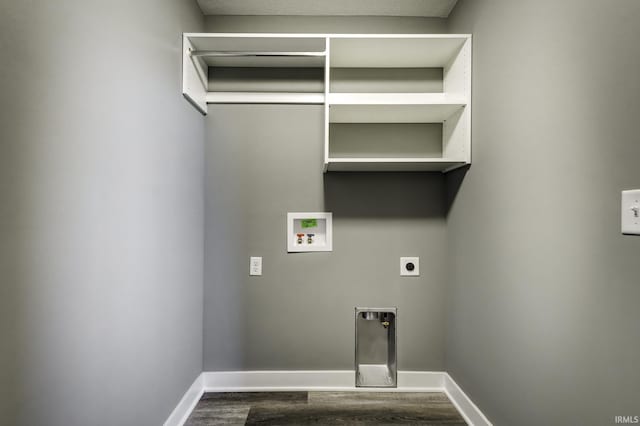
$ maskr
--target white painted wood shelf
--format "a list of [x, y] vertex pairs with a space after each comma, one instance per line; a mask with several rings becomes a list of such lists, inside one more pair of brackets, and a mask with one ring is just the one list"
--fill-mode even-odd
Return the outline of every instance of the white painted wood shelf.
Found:
[[[290, 104], [322, 104], [325, 111], [325, 136], [324, 171], [437, 171], [446, 172], [471, 163], [471, 36], [450, 34], [389, 35], [319, 34], [247, 34], [192, 33], [184, 35], [183, 70], [183, 95], [203, 114], [207, 114], [207, 105], [215, 103]], [[284, 91], [283, 80], [276, 81], [274, 90], [256, 91], [256, 81], [251, 81], [245, 86], [240, 78], [232, 84], [232, 92], [217, 84], [215, 69], [226, 68], [225, 78], [236, 68], [252, 68], [259, 77], [262, 69], [288, 70], [298, 81], [303, 73], [311, 78], [309, 86], [299, 91], [300, 81], [296, 82], [294, 90]], [[256, 80], [267, 82], [275, 73], [266, 73]], [[400, 89], [404, 92], [386, 93], [391, 87]], [[311, 74], [295, 70], [314, 68]], [[373, 89], [363, 93], [362, 87]], [[433, 82], [433, 75], [441, 77]]]
[[265, 104], [324, 104], [326, 96], [322, 93], [307, 93], [269, 92], [208, 92], [206, 95], [206, 104], [221, 103]]
[[452, 95], [441, 93], [329, 93], [329, 104], [336, 105], [367, 105], [423, 105], [427, 104], [440, 105], [456, 105], [460, 107], [467, 105], [467, 98], [459, 95]]
[[442, 158], [404, 158], [391, 157], [387, 158], [331, 158], [326, 166], [328, 171], [352, 171], [371, 172], [375, 171], [396, 172], [427, 172], [436, 171], [445, 172], [452, 170], [461, 166], [461, 162]]

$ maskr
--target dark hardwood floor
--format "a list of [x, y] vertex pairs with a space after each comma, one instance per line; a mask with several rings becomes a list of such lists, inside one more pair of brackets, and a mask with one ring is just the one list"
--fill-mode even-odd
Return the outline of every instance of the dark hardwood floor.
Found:
[[365, 392], [236, 392], [232, 393], [205, 393], [187, 421], [186, 426], [238, 425], [404, 425], [466, 425], [464, 420], [444, 393]]

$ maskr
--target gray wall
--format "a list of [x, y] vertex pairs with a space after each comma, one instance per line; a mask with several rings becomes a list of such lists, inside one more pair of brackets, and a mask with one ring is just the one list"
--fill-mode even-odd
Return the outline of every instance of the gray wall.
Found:
[[[445, 218], [444, 205], [444, 178], [438, 174], [322, 174], [323, 142], [323, 112], [320, 106], [211, 106], [207, 117], [205, 197], [206, 201], [204, 370], [297, 369], [352, 369], [354, 349], [354, 306], [398, 306], [399, 369], [442, 370], [444, 365]], [[214, 32], [420, 32], [445, 32], [445, 19], [386, 18], [206, 16], [206, 30]], [[286, 254], [286, 213], [290, 211], [326, 211], [334, 212], [334, 249], [333, 253]], [[399, 274], [399, 256], [421, 256], [422, 277], [400, 279]], [[263, 256], [263, 277], [248, 277], [249, 256]]]
[[163, 422], [202, 368], [202, 279], [203, 212], [202, 191], [204, 122], [181, 97], [181, 32], [202, 30], [202, 16], [192, 1], [18, 1], [3, 1], [0, 6], [1, 98], [0, 147], [0, 425], [157, 425]]
[[[299, 106], [219, 105], [210, 107], [207, 118], [206, 175], [206, 206], [204, 364], [205, 370], [300, 369], [352, 369], [354, 360], [354, 306], [398, 306], [398, 346], [399, 368], [405, 370], [442, 370], [444, 365], [444, 304], [446, 253], [444, 198], [444, 177], [440, 174], [410, 174], [322, 173], [323, 145], [323, 106]], [[286, 254], [286, 213], [294, 211], [333, 211], [334, 252]], [[400, 256], [420, 256], [422, 277], [399, 277]], [[249, 256], [263, 256], [263, 277], [248, 277]]]
[[620, 236], [620, 190], [640, 187], [638, 119], [640, 112], [640, 3], [634, 0], [608, 1], [558, 1], [460, 0], [450, 20], [450, 31], [474, 34], [474, 72], [473, 163], [460, 186], [462, 172], [448, 177], [449, 196], [453, 203], [448, 218], [450, 275], [446, 367], [453, 377], [496, 425], [613, 425], [615, 415], [640, 415], [640, 326], [638, 263], [640, 252], [640, 237]]
[[347, 34], [362, 33], [447, 33], [447, 20], [442, 18], [379, 17], [318, 16], [205, 16], [205, 27], [207, 32], [241, 32], [254, 33], [269, 32], [276, 33], [280, 32], [299, 33], [343, 33]]

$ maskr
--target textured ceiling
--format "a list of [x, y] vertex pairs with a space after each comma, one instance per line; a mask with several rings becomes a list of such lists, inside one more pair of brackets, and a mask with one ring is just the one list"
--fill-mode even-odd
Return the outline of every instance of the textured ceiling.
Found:
[[458, 0], [197, 0], [200, 7], [205, 15], [299, 15], [322, 16], [403, 16], [426, 17], [447, 17]]

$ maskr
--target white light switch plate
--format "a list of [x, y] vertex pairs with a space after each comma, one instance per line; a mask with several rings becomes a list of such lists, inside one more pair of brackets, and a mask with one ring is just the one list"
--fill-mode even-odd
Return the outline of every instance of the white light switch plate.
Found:
[[621, 223], [622, 233], [629, 235], [640, 235], [640, 190], [630, 190], [626, 191], [622, 191], [622, 206], [621, 211], [622, 217]]
[[[419, 257], [400, 257], [400, 276], [420, 276], [419, 267]], [[413, 269], [409, 266], [408, 268], [409, 263], [413, 265]]]
[[262, 274], [262, 257], [250, 257], [250, 276], [261, 276]]

